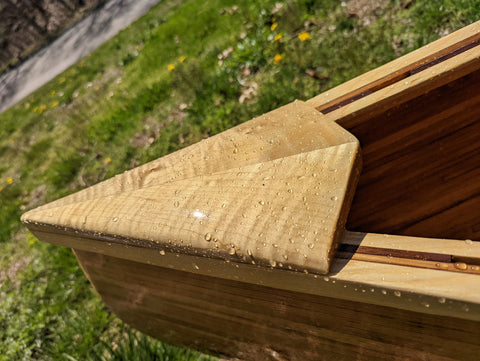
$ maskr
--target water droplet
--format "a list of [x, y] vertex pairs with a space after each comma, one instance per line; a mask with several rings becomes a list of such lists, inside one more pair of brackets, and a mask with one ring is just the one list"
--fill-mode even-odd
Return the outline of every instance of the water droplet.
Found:
[[234, 255], [236, 254], [236, 249], [233, 247], [232, 246], [229, 250], [229, 254], [233, 256]]
[[278, 244], [272, 244], [273, 247], [276, 248], [278, 247]]
[[308, 247], [311, 249], [315, 248], [314, 247], [314, 245], [315, 244], [312, 243], [308, 244]]
[[331, 279], [327, 276], [323, 277], [323, 279], [325, 282], [329, 282], [330, 280]]
[[286, 211], [287, 209], [286, 205], [285, 207], [284, 205], [282, 208], [282, 211]]
[[455, 264], [455, 268], [462, 270], [466, 270], [468, 266], [467, 265], [467, 264], [462, 262], [458, 262], [456, 263]]
[[438, 300], [439, 303], [441, 304], [445, 304], [446, 300], [446, 298], [444, 297], [440, 297]]
[[396, 291], [395, 289], [394, 294], [396, 297], [401, 297], [401, 292], [397, 290]]
[[385, 294], [386, 296], [387, 292], [386, 290], [382, 290], [381, 292], [384, 296]]
[[159, 253], [159, 254], [163, 256], [167, 253], [163, 250], [160, 250]]
[[295, 241], [293, 240], [295, 239], [290, 238], [289, 241], [292, 245]]
[[332, 195], [331, 200], [335, 201], [339, 198], [337, 196], [333, 196]]
[[238, 149], [236, 148], [234, 148], [233, 153], [236, 154], [238, 153]]
[[277, 264], [275, 260], [270, 260], [270, 263], [271, 267], [276, 267]]
[[118, 217], [113, 217], [112, 220], [113, 222], [117, 222], [118, 221]]
[[288, 193], [292, 193], [294, 191], [292, 189], [288, 189]]
[[224, 208], [226, 207], [226, 203], [223, 203], [221, 207]]
[[474, 242], [470, 239], [466, 239], [465, 242], [467, 245], [472, 245], [473, 243]]
[[246, 214], [244, 212], [242, 215], [243, 218], [246, 218]]
[[285, 260], [288, 260], [288, 255], [286, 254], [284, 254], [283, 257]]
[[173, 205], [175, 205], [173, 206], [177, 208], [179, 206], [179, 202], [177, 201], [175, 201]]
[[210, 233], [206, 233], [204, 237], [207, 242], [210, 242], [212, 238], [212, 235]]
[[315, 173], [312, 174], [313, 177], [317, 177], [317, 174]]
[[258, 203], [261, 205], [264, 205], [266, 203], [262, 200], [261, 199]]
[[199, 270], [199, 266], [195, 264], [193, 264], [193, 268], [196, 270]]

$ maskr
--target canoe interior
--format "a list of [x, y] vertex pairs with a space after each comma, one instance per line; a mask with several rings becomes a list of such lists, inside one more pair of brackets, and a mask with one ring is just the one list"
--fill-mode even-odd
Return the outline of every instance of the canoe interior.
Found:
[[476, 360], [480, 352], [480, 328], [478, 322], [438, 316], [363, 303], [287, 291], [164, 268], [93, 253], [77, 250], [76, 254], [85, 271], [105, 302], [124, 321], [144, 332], [169, 343], [186, 346], [209, 353], [226, 355], [244, 360], [450, 360]]
[[480, 240], [480, 141], [480, 71], [477, 70], [454, 81], [392, 108], [375, 109], [337, 121], [360, 140], [363, 156], [363, 169], [347, 223], [348, 230], [426, 237]]

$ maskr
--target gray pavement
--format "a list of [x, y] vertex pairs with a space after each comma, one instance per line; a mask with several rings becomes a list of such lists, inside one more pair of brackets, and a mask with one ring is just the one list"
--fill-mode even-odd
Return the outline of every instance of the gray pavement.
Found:
[[89, 15], [54, 41], [16, 68], [0, 76], [0, 112], [12, 106], [62, 72], [95, 49], [103, 43], [114, 36], [121, 30], [143, 15], [161, 0], [110, 0], [103, 7]]

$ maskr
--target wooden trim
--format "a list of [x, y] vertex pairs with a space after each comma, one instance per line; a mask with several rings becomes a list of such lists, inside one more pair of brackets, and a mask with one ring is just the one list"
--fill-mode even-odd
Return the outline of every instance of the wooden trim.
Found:
[[[277, 267], [266, 267], [257, 265], [233, 262], [228, 260], [168, 252], [153, 245], [149, 248], [122, 244], [121, 239], [115, 237], [105, 238], [101, 241], [81, 237], [70, 230], [53, 229], [47, 232], [45, 225], [38, 227], [32, 223], [29, 228], [38, 238], [56, 245], [71, 247], [78, 250], [93, 252], [127, 260], [188, 272], [248, 283], [291, 291], [361, 302], [413, 311], [480, 321], [480, 275], [451, 272], [441, 270], [416, 268], [411, 267], [336, 258], [328, 276], [297, 272]], [[478, 253], [480, 244], [475, 243], [472, 247], [474, 253]], [[450, 248], [464, 241], [451, 241]], [[411, 243], [415, 240], [405, 237], [406, 241]], [[416, 238], [417, 242], [421, 243], [424, 239]], [[425, 241], [434, 243], [433, 239]]]
[[343, 101], [357, 97], [362, 97], [377, 91], [400, 81], [410, 76], [418, 71], [424, 65], [470, 44], [473, 44], [480, 39], [480, 21], [461, 29], [440, 39], [397, 59], [342, 84], [307, 101], [311, 105], [320, 110], [325, 109]]
[[[462, 77], [479, 69], [480, 69], [480, 48], [476, 47], [466, 51], [455, 57], [451, 58], [424, 71], [415, 74], [402, 81], [396, 82], [386, 87], [382, 88], [351, 103], [325, 114], [326, 117], [333, 121], [340, 121], [345, 122], [354, 117], [356, 123], [360, 123], [365, 120], [365, 116], [372, 117], [380, 112], [383, 112], [407, 101]], [[309, 100], [306, 104], [316, 105], [315, 100]], [[315, 108], [320, 109], [325, 105], [319, 105]]]

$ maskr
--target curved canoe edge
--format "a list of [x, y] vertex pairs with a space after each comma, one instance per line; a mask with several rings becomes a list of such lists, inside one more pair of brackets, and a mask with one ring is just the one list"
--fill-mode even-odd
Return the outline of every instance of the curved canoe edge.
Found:
[[100, 242], [86, 238], [82, 238], [68, 232], [48, 232], [45, 227], [31, 224], [30, 229], [38, 238], [53, 244], [128, 260], [170, 269], [248, 283], [266, 287], [378, 305], [435, 315], [453, 317], [475, 321], [480, 321], [480, 275], [467, 274], [350, 260], [336, 259], [328, 276], [283, 269], [279, 267], [267, 267], [212, 258], [174, 253], [160, 249], [126, 246], [115, 242], [113, 237], [110, 242]]

